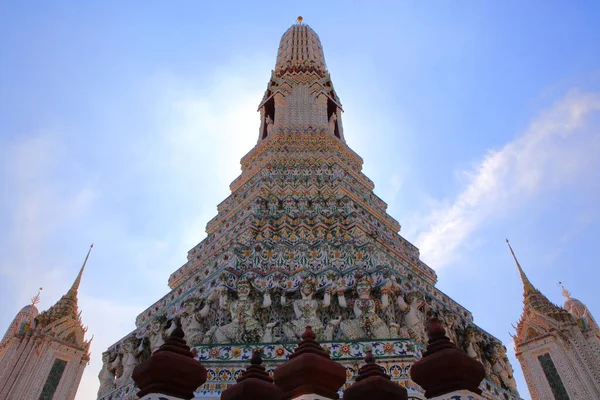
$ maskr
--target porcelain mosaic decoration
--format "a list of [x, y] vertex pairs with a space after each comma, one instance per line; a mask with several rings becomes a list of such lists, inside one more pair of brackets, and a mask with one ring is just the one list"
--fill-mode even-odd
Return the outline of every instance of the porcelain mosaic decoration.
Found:
[[330, 350], [332, 357], [347, 368], [348, 384], [352, 382], [367, 347], [371, 348], [394, 381], [406, 387], [414, 398], [422, 398], [422, 390], [409, 379], [408, 368], [419, 358], [426, 339], [424, 321], [435, 315], [443, 321], [452, 340], [487, 367], [488, 377], [483, 388], [489, 399], [518, 399], [510, 365], [498, 340], [474, 324], [470, 312], [437, 289], [435, 272], [419, 259], [419, 250], [400, 235], [400, 224], [386, 213], [386, 204], [373, 193], [374, 185], [362, 172], [362, 159], [346, 145], [342, 123], [342, 108], [326, 67], [320, 40], [309, 26], [299, 23], [292, 26], [282, 37], [274, 70], [259, 108], [261, 119], [257, 144], [242, 160], [242, 173], [231, 185], [231, 195], [218, 205], [218, 215], [207, 224], [207, 237], [188, 252], [188, 261], [168, 278], [171, 292], [137, 316], [135, 331], [107, 349], [100, 378], [102, 383], [98, 398], [104, 400], [133, 398], [135, 391], [130, 377], [131, 366], [145, 359], [163, 343], [174, 322], [181, 324], [188, 343], [208, 371], [208, 380], [197, 392], [199, 397], [214, 396], [230, 385], [247, 365], [253, 348], [261, 347], [265, 366], [270, 372], [293, 351], [306, 325], [311, 326], [322, 344]]

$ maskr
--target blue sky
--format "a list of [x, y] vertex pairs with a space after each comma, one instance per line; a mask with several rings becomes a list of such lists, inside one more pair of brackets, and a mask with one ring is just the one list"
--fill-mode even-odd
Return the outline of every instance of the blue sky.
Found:
[[[477, 324], [512, 347], [511, 324], [517, 322], [522, 309], [522, 286], [503, 238], [508, 237], [532, 282], [555, 303], [563, 304], [557, 281], [561, 281], [596, 314], [600, 313], [600, 302], [593, 291], [598, 277], [594, 252], [600, 228], [600, 184], [596, 174], [600, 167], [600, 55], [599, 6], [594, 2], [370, 2], [280, 2], [276, 4], [245, 2], [216, 5], [203, 2], [73, 2], [0, 4], [0, 186], [0, 327], [8, 325], [17, 311], [43, 286], [41, 309], [49, 307], [66, 291], [76, 275], [90, 243], [96, 243], [80, 289], [80, 305], [93, 342], [91, 363], [85, 372], [77, 399], [95, 398], [101, 351], [133, 329], [135, 316], [168, 291], [167, 276], [185, 262], [187, 250], [204, 238], [204, 226], [216, 213], [216, 205], [228, 195], [228, 185], [239, 173], [239, 159], [256, 144], [259, 122], [256, 109], [268, 82], [281, 35], [300, 15], [320, 35], [330, 73], [345, 110], [343, 119], [347, 144], [365, 159], [364, 172], [375, 182], [377, 194], [389, 204], [389, 213], [402, 224], [402, 235], [420, 247], [422, 258], [439, 273], [438, 287], [472, 311]], [[512, 361], [523, 398], [529, 398], [520, 368], [513, 356]]]

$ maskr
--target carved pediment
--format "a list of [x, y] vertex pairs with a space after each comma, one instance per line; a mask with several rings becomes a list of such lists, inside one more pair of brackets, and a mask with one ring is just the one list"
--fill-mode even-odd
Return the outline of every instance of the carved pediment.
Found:
[[535, 338], [540, 336], [540, 334], [537, 330], [532, 327], [529, 327], [527, 331], [525, 336], [525, 340], [531, 340]]
[[68, 317], [67, 317], [52, 323], [44, 328], [42, 332], [46, 335], [55, 339], [73, 344], [78, 347], [85, 348], [86, 344], [84, 336], [86, 330], [79, 322]]

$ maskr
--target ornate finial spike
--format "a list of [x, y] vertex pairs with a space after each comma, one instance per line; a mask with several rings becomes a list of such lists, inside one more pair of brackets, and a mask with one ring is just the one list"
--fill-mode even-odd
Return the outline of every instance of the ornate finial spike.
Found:
[[439, 319], [437, 318], [431, 318], [429, 321], [428, 330], [427, 328], [428, 333], [428, 337], [431, 338], [435, 335], [445, 335], [446, 332]]
[[261, 365], [263, 361], [261, 356], [262, 350], [261, 348], [255, 348], [253, 351], [253, 353], [250, 361], [251, 365]]
[[298, 16], [297, 19], [297, 21], [295, 21], [299, 24], [302, 24], [303, 20], [303, 17], [302, 16]]
[[364, 360], [367, 364], [374, 364], [375, 362], [375, 357], [371, 349], [369, 349], [366, 353]]
[[43, 289], [44, 288], [40, 287], [37, 294], [31, 299], [32, 302], [32, 306], [29, 312], [29, 319], [30, 323], [32, 323], [34, 318], [34, 314], [33, 313], [35, 305], [39, 303], [40, 301], [40, 294]]
[[562, 289], [562, 293], [565, 298], [570, 299], [570, 297], [571, 293], [567, 290], [565, 288], [562, 283], [563, 282], [558, 282], [558, 284]]
[[306, 326], [305, 331], [302, 336], [302, 340], [315, 340], [316, 338], [316, 336], [314, 332], [312, 331], [312, 327], [310, 326]]
[[175, 329], [172, 332], [170, 336], [171, 336], [182, 339], [183, 337], [184, 339], [185, 334], [181, 327], [178, 324]]
[[511, 253], [516, 264], [521, 277], [524, 288], [525, 295], [535, 291], [535, 289], [527, 277], [519, 263], [517, 258], [510, 244], [508, 239], [505, 239]]
[[76, 296], [81, 280], [82, 275], [90, 255], [92, 247], [95, 245], [91, 244], [89, 249], [82, 266], [77, 277], [76, 278], [71, 288], [68, 293], [72, 297]]
[[32, 303], [32, 306], [34, 306], [40, 302], [40, 294], [43, 289], [44, 288], [40, 287], [37, 294], [31, 299]]

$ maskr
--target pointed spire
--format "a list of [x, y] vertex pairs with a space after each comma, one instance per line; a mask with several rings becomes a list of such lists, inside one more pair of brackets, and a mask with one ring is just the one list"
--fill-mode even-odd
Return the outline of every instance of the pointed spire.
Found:
[[76, 278], [68, 292], [67, 296], [74, 298], [76, 298], [81, 279], [90, 254], [93, 247], [93, 244], [91, 244], [89, 249], [82, 266]]
[[527, 295], [533, 293], [537, 291], [531, 283], [526, 275], [523, 270], [510, 244], [508, 239], [505, 239], [519, 271], [524, 288], [524, 295]]
[[47, 310], [39, 315], [36, 319], [40, 325], [45, 326], [66, 316], [70, 316], [81, 324], [80, 315], [78, 311], [78, 303], [77, 294], [83, 272], [87, 263], [93, 244], [92, 244], [89, 249], [83, 264], [76, 278], [71, 287], [66, 294], [61, 297], [61, 299]]

